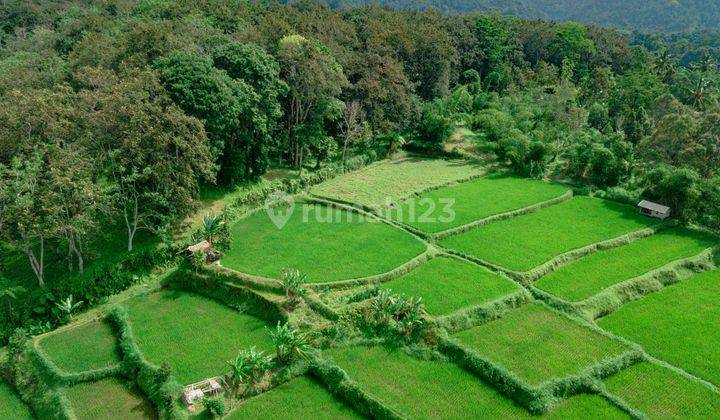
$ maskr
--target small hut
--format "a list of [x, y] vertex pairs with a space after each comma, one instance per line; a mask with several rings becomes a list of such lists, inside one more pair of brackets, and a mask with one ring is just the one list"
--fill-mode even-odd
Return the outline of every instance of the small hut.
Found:
[[212, 245], [209, 241], [203, 241], [188, 247], [183, 251], [187, 258], [191, 258], [194, 254], [199, 252], [205, 255], [206, 261], [207, 263], [211, 263], [217, 261], [220, 257], [220, 253], [215, 250]]
[[638, 205], [641, 214], [656, 218], [663, 220], [669, 217], [671, 211], [670, 207], [669, 207], [656, 203], [645, 200], [642, 200]]

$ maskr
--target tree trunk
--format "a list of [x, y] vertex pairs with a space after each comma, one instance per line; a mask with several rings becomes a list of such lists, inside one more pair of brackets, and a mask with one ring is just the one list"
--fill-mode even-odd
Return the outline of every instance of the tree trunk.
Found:
[[[44, 239], [43, 235], [40, 235], [40, 253], [39, 258], [36, 256], [34, 251], [31, 246], [27, 246], [22, 249], [27, 255], [32, 269], [37, 278], [38, 282], [41, 287], [45, 285], [44, 276]], [[25, 236], [25, 240], [27, 241], [29, 237]]]
[[123, 213], [127, 229], [128, 237], [128, 252], [133, 251], [133, 243], [134, 237], [137, 231], [138, 225], [138, 201], [137, 197], [134, 197], [134, 202], [132, 220], [132, 224], [129, 218], [127, 212], [126, 208]]

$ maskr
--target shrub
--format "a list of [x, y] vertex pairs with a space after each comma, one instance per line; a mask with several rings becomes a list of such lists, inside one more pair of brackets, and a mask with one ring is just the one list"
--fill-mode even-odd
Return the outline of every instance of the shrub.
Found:
[[241, 350], [238, 354], [235, 359], [227, 362], [230, 368], [228, 376], [228, 382], [235, 393], [239, 394], [240, 388], [245, 387], [245, 394], [249, 393], [253, 391], [263, 378], [271, 365], [271, 361], [270, 357], [265, 356], [263, 352], [259, 352], [253, 347], [247, 350]]
[[208, 414], [212, 418], [221, 418], [225, 415], [226, 411], [225, 403], [223, 397], [218, 396], [216, 397], [208, 398], [204, 400], [204, 406]]
[[299, 358], [307, 357], [310, 346], [307, 341], [307, 335], [296, 329], [290, 327], [288, 323], [282, 324], [278, 321], [275, 331], [268, 328], [268, 330], [276, 350], [276, 363], [284, 365], [288, 365]]

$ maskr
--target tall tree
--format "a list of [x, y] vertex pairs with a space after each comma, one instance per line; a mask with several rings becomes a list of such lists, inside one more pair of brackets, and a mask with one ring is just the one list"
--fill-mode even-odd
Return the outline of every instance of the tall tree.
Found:
[[313, 120], [316, 122], [327, 114], [327, 107], [331, 107], [343, 89], [348, 83], [341, 67], [332, 55], [327, 47], [315, 40], [309, 40], [299, 35], [291, 35], [281, 39], [278, 46], [278, 55], [281, 66], [281, 73], [289, 88], [287, 114], [288, 134], [294, 166], [300, 171], [302, 167], [305, 145], [302, 138], [298, 135], [297, 131], [304, 124]]

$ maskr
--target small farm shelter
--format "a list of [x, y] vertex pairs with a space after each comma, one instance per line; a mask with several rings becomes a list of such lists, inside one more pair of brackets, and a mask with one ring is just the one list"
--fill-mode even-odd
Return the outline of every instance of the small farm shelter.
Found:
[[214, 262], [220, 258], [220, 254], [213, 248], [211, 243], [207, 241], [203, 241], [188, 247], [184, 250], [184, 254], [190, 259], [194, 253], [200, 252], [204, 254], [206, 258], [207, 263]]
[[223, 388], [225, 384], [223, 377], [214, 377], [186, 386], [183, 391], [183, 400], [187, 408], [191, 410], [195, 410], [195, 402], [204, 400], [207, 397], [217, 395]]
[[642, 200], [638, 205], [639, 210], [642, 214], [664, 220], [670, 216], [671, 209], [669, 207], [656, 203], [645, 200]]

